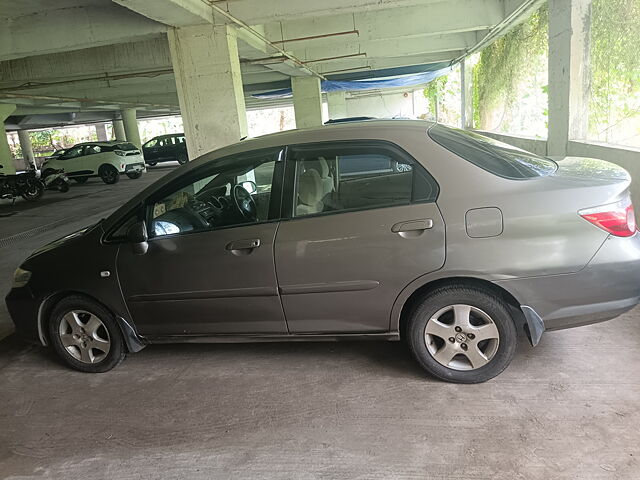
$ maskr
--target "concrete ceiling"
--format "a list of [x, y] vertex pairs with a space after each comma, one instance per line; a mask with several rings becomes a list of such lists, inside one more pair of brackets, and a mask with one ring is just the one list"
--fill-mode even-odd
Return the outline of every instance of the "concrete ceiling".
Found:
[[455, 60], [487, 39], [495, 37], [525, 18], [540, 4], [542, 0], [324, 0], [320, 2], [311, 0], [59, 0], [23, 0], [19, 2], [0, 1], [0, 21], [8, 27], [0, 29], [0, 102], [19, 104], [12, 124], [39, 125], [37, 115], [47, 115], [47, 123], [58, 114], [67, 114], [67, 118], [101, 118], [125, 106], [137, 106], [143, 115], [159, 115], [178, 112], [178, 101], [166, 34], [168, 28], [212, 22], [234, 24], [239, 30], [239, 49], [245, 94], [288, 86], [290, 76], [313, 74], [327, 78], [338, 77], [362, 78], [374, 76], [381, 70], [393, 69], [396, 74], [410, 67], [414, 72], [430, 64]]

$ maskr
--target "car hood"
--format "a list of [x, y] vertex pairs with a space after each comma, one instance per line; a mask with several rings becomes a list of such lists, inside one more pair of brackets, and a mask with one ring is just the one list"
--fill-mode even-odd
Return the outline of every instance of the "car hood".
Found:
[[66, 235], [43, 246], [37, 249], [29, 256], [27, 260], [29, 260], [74, 241], [79, 238], [85, 236], [89, 232], [99, 226], [102, 221], [102, 220], [96, 223]]

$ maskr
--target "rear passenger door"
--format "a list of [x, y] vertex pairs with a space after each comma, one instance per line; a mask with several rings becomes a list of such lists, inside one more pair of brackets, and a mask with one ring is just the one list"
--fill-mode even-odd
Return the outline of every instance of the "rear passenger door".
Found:
[[444, 222], [435, 201], [438, 194], [438, 185], [426, 170], [398, 146], [386, 142], [372, 141], [348, 141], [290, 147], [286, 168], [284, 213], [288, 220], [282, 222], [277, 233], [275, 253], [277, 277], [290, 333], [371, 333], [389, 331], [391, 306], [403, 288], [420, 276], [438, 269], [444, 264], [445, 254]]

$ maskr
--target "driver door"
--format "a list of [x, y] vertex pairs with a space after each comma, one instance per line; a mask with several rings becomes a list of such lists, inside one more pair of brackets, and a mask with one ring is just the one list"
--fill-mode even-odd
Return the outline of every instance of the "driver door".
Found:
[[[124, 297], [139, 333], [150, 337], [223, 334], [247, 334], [252, 333], [281, 334], [288, 333], [278, 293], [273, 252], [273, 245], [280, 215], [281, 184], [284, 167], [280, 148], [226, 157], [190, 171], [147, 198], [144, 208], [149, 237], [147, 253], [136, 255], [126, 242], [120, 246], [118, 257], [118, 272]], [[262, 182], [260, 195], [255, 190], [247, 203], [247, 190], [233, 197], [243, 185], [249, 187], [248, 178], [254, 178], [257, 169]], [[239, 209], [252, 202], [252, 214]]]

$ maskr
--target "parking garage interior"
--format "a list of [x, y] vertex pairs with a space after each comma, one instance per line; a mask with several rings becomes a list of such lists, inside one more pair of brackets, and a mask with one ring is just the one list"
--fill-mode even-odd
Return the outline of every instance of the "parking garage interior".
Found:
[[[610, 322], [545, 334], [535, 348], [521, 335], [513, 364], [500, 377], [478, 385], [449, 385], [425, 374], [412, 360], [403, 342], [349, 342], [155, 345], [129, 357], [119, 369], [95, 376], [65, 368], [48, 348], [23, 342], [15, 333], [5, 302], [0, 305], [0, 466], [0, 478], [238, 478], [637, 479], [640, 438], [640, 338], [637, 308]], [[500, 141], [552, 158], [576, 156], [602, 159], [624, 167], [632, 176], [631, 197], [639, 203], [640, 150], [635, 146], [589, 140], [590, 48], [594, 0], [327, 0], [323, 2], [266, 0], [27, 0], [16, 2], [0, 0], [0, 164], [5, 176], [41, 167], [43, 159], [34, 153], [29, 132], [83, 126], [95, 129], [95, 141], [130, 142], [140, 149], [147, 139], [141, 134], [140, 123], [160, 118], [181, 118], [189, 161], [252, 136], [249, 116], [265, 109], [289, 109], [290, 123], [300, 130], [351, 117], [409, 117], [417, 113], [415, 92], [446, 76], [456, 75], [457, 128], [477, 131]], [[542, 10], [548, 12], [545, 137], [484, 130], [476, 122], [483, 101], [475, 95], [472, 56], [482, 54]], [[149, 166], [143, 176], [109, 185], [96, 178], [72, 185], [69, 193], [47, 192], [36, 203], [12, 198], [0, 199], [0, 290], [3, 295], [11, 289], [13, 271], [37, 248], [106, 217], [134, 195], [181, 166], [173, 161]], [[11, 149], [7, 135], [17, 135], [20, 156]], [[632, 48], [637, 38], [626, 36], [622, 41]]]

